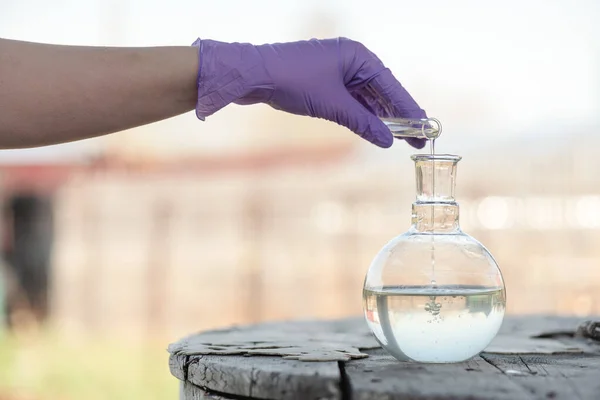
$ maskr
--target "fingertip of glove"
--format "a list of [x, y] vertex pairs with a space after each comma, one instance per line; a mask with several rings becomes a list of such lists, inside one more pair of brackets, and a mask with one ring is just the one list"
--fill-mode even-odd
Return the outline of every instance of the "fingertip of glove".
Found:
[[392, 146], [393, 144], [393, 138], [390, 134], [389, 136], [385, 136], [381, 137], [379, 136], [374, 138], [373, 143], [382, 148], [388, 148]]
[[[389, 132], [381, 131], [376, 131], [371, 133], [373, 134], [367, 139], [372, 143], [382, 148], [388, 148], [392, 146], [394, 141], [393, 135]], [[387, 127], [384, 128], [387, 130]]]
[[198, 120], [205, 121], [206, 116], [205, 114], [200, 112], [198, 108], [199, 107], [196, 107], [195, 112], [195, 114]]

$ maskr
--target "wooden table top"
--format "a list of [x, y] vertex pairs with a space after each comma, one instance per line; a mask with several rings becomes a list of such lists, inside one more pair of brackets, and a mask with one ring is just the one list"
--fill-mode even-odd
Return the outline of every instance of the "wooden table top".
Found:
[[600, 323], [579, 329], [585, 320], [600, 321], [600, 317], [581, 318], [544, 316], [507, 316], [498, 335], [482, 354], [466, 362], [453, 364], [425, 364], [397, 361], [383, 350], [374, 339], [362, 317], [329, 321], [296, 321], [267, 323], [198, 333], [185, 338], [169, 346], [171, 373], [181, 381], [181, 400], [269, 399], [310, 400], [314, 399], [349, 400], [433, 399], [440, 400], [477, 399], [565, 399], [600, 400]]

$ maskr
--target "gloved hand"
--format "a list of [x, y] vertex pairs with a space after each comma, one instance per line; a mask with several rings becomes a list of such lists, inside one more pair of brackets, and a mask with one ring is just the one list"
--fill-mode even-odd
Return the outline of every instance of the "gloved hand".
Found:
[[[384, 148], [391, 147], [394, 137], [378, 117], [425, 118], [426, 114], [377, 57], [362, 44], [344, 38], [261, 45], [256, 46], [244, 43], [226, 43], [210, 40], [196, 40], [193, 45], [199, 46], [198, 96], [196, 115], [201, 120], [231, 103], [242, 104], [266, 103], [276, 109], [299, 115], [311, 116], [335, 122], [346, 127], [368, 141]], [[424, 139], [406, 139], [413, 147], [421, 148], [426, 144]]]

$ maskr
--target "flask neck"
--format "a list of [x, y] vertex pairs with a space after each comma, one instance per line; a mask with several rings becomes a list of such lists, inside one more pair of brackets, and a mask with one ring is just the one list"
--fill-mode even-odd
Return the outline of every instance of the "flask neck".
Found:
[[459, 206], [455, 203], [421, 203], [415, 202], [412, 206], [412, 225], [411, 229], [413, 232], [442, 234], [455, 233], [460, 231], [459, 218]]
[[441, 155], [415, 155], [411, 157], [415, 163], [416, 183], [416, 198], [417, 202], [435, 203], [454, 203], [457, 163], [461, 158], [460, 156], [440, 154]]
[[412, 221], [413, 229], [419, 232], [438, 233], [450, 233], [460, 231], [459, 222], [459, 207], [455, 200], [455, 187], [457, 164], [461, 157], [453, 155], [442, 154], [438, 155], [415, 155], [411, 157], [415, 163], [416, 181], [416, 200], [412, 208]]

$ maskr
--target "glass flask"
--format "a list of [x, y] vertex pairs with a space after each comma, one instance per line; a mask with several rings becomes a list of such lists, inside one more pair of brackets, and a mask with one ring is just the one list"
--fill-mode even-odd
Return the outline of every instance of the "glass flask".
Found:
[[484, 350], [496, 335], [502, 323], [506, 304], [503, 278], [496, 262], [488, 250], [478, 241], [461, 231], [459, 224], [459, 207], [455, 200], [455, 184], [457, 164], [461, 157], [454, 155], [424, 155], [412, 155], [416, 170], [416, 200], [412, 206], [412, 224], [407, 232], [394, 238], [382, 248], [373, 260], [366, 275], [363, 292], [363, 307], [367, 324], [382, 347], [398, 360], [434, 363], [460, 362], [471, 358]]

